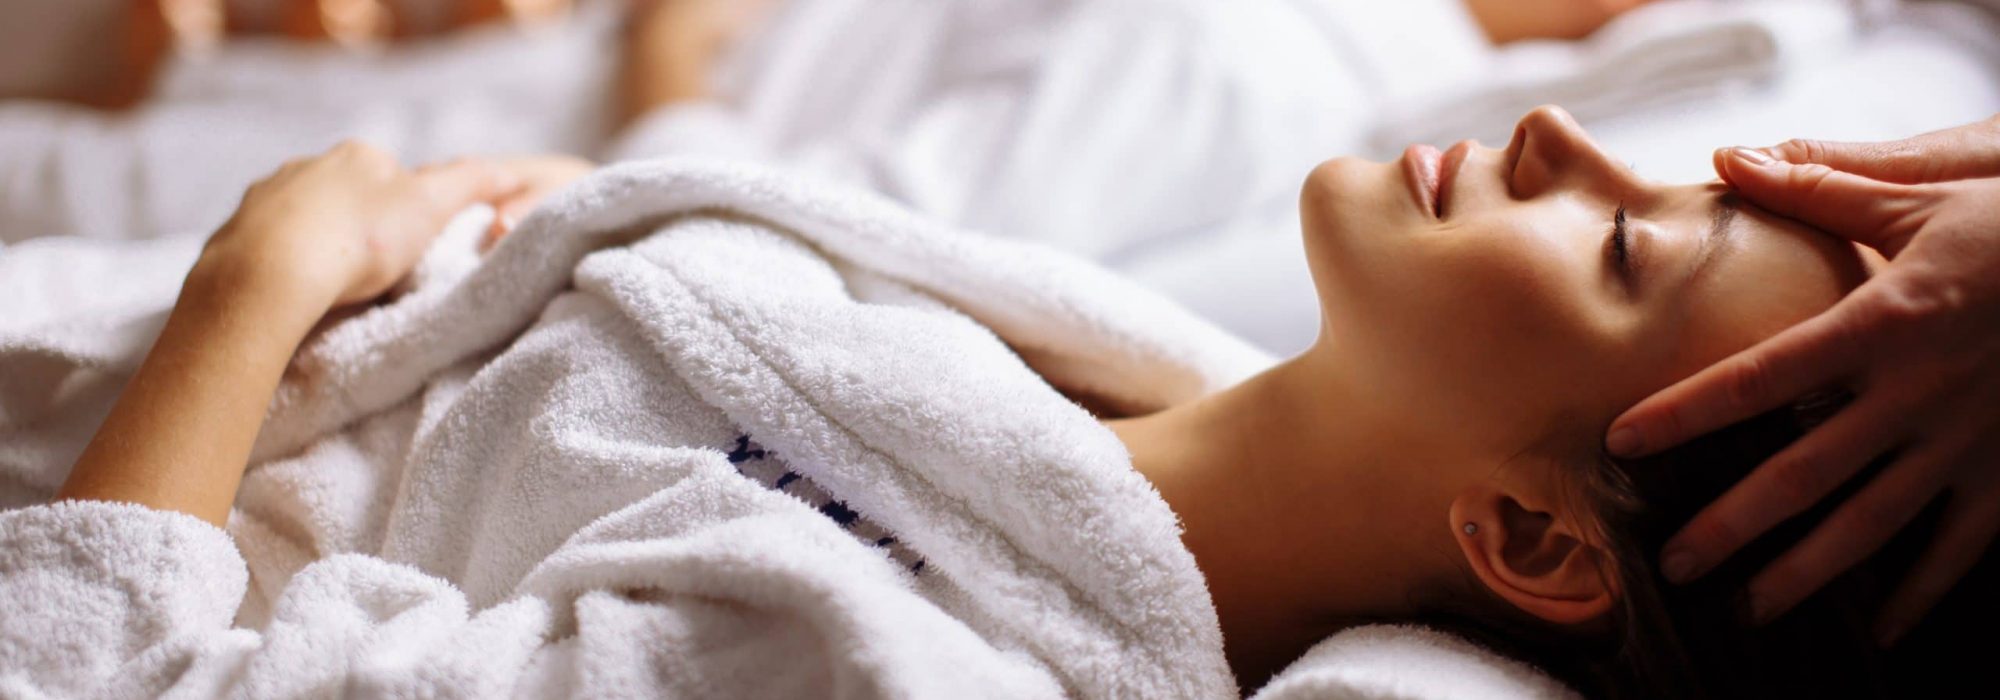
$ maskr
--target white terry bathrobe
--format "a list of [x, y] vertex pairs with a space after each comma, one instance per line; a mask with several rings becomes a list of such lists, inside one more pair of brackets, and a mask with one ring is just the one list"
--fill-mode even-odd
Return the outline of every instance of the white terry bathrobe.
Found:
[[477, 216], [463, 216], [432, 251], [413, 292], [328, 328], [301, 348], [275, 399], [226, 531], [188, 516], [108, 502], [46, 504], [157, 330], [185, 256], [153, 255], [170, 269], [127, 270], [121, 296], [97, 290], [110, 262], [90, 245], [60, 240], [23, 244], [1, 259], [0, 389], [0, 621], [0, 697], [136, 696], [1023, 697], [1225, 697], [1239, 692], [1224, 658], [1216, 614], [1173, 514], [1108, 430], [1055, 387], [1130, 410], [1150, 410], [1226, 386], [1268, 365], [1271, 358], [1160, 298], [1086, 263], [1030, 245], [948, 230], [876, 198], [737, 166], [653, 160], [612, 167], [583, 180], [537, 212], [481, 264], [471, 251]]

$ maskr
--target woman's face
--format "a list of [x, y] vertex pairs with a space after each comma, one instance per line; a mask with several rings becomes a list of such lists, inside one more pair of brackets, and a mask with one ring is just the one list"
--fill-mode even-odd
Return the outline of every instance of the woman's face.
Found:
[[1349, 158], [1326, 162], [1313, 172], [1302, 193], [1305, 245], [1320, 297], [1324, 324], [1318, 350], [1332, 353], [1374, 406], [1447, 430], [1457, 443], [1478, 449], [1517, 450], [1549, 434], [1555, 419], [1600, 428], [1627, 405], [1707, 365], [1827, 308], [1864, 279], [1866, 272], [1854, 246], [1738, 203], [1718, 184], [1669, 186], [1644, 180], [1596, 147], [1565, 111], [1547, 106], [1524, 116], [1504, 151], [1464, 142], [1445, 151], [1413, 146], [1399, 163], [1379, 164]]

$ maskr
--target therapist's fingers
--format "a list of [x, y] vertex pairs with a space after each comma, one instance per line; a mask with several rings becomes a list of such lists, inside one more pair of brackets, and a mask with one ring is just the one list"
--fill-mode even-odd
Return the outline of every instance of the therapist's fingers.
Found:
[[1833, 308], [1711, 366], [1643, 400], [1616, 419], [1608, 433], [1606, 448], [1615, 456], [1631, 458], [1653, 454], [1788, 403], [1799, 397], [1839, 383], [1858, 372], [1870, 346], [1866, 294], [1856, 293], [1836, 304]]
[[1972, 446], [1966, 442], [1925, 442], [1901, 456], [1819, 523], [1806, 537], [1755, 575], [1747, 586], [1753, 623], [1763, 624], [1791, 609], [1836, 577], [1875, 552], [1943, 491], [1960, 454]]
[[1906, 407], [1892, 399], [1856, 403], [1837, 413], [1834, 417], [1768, 460], [1694, 516], [1662, 548], [1661, 573], [1672, 582], [1683, 583], [1698, 578], [1776, 525], [1813, 506], [1851, 478], [1877, 456], [1890, 449], [1909, 427]]
[[1881, 142], [1845, 142], [1804, 139], [1795, 139], [1773, 146], [1754, 150], [1778, 160], [1799, 164], [1814, 163], [1881, 181], [1905, 184], [1920, 184], [1972, 178], [2000, 176], [2000, 115], [1976, 123], [1932, 132], [1901, 140]]
[[1847, 173], [1819, 164], [1800, 165], [1777, 161], [1749, 148], [1722, 149], [1715, 154], [1716, 171], [1744, 198], [1762, 208], [1874, 248], [1891, 257], [1905, 245], [1938, 197], [1930, 188], [1891, 183]]
[[[1888, 646], [1897, 642], [1915, 623], [1926, 615], [1982, 558], [2000, 533], [2000, 480], [1995, 480], [1974, 491], [1955, 489], [1939, 523], [1937, 534], [1884, 605], [1874, 628], [1878, 645]], [[1976, 465], [1991, 474], [2000, 475], [2000, 464]]]

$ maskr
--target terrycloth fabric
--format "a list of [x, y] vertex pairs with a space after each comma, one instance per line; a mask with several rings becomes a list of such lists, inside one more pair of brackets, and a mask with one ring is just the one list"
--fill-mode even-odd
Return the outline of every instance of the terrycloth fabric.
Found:
[[1408, 625], [1368, 625], [1343, 631], [1318, 644], [1250, 697], [1254, 700], [1307, 700], [1323, 698], [1373, 698], [1377, 699], [1450, 698], [1456, 700], [1577, 700], [1582, 697], [1531, 666], [1500, 656], [1456, 636], [1423, 627]]
[[[732, 167], [654, 161], [610, 168], [590, 177], [529, 218], [487, 261], [464, 274], [477, 215], [456, 222], [408, 295], [329, 328], [303, 348], [276, 397], [226, 533], [186, 516], [110, 503], [35, 505], [0, 514], [0, 695], [28, 697], [87, 695], [422, 695], [834, 697], [1221, 697], [1235, 693], [1211, 603], [1173, 517], [1111, 433], [1054, 387], [1140, 411], [1220, 388], [1268, 365], [1269, 358], [1174, 306], [1086, 263], [1029, 246], [949, 231], [874, 198]], [[0, 394], [0, 488], [12, 504], [46, 497], [59, 483], [172, 295], [163, 299], [0, 325], [0, 376], [38, 378]], [[0, 264], [21, 269], [78, 258], [82, 249], [29, 243], [8, 249]]]

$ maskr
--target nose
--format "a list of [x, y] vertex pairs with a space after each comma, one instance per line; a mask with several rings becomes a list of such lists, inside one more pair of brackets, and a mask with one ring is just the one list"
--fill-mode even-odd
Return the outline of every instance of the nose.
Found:
[[1557, 106], [1536, 107], [1520, 120], [1505, 155], [1511, 165], [1508, 185], [1512, 194], [1520, 199], [1533, 198], [1557, 190], [1582, 190], [1613, 199], [1623, 198], [1644, 188], [1644, 181], [1622, 163], [1599, 148], [1569, 113]]

